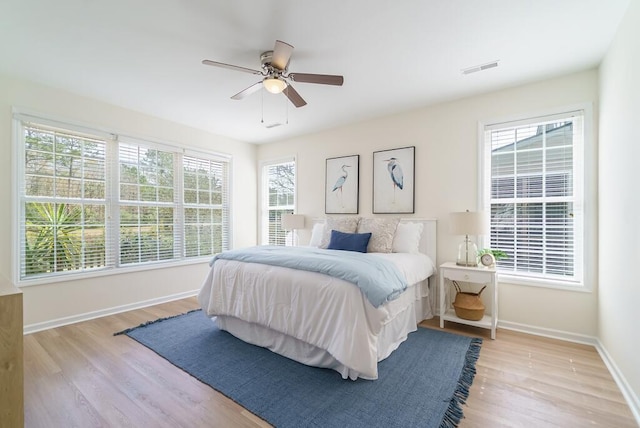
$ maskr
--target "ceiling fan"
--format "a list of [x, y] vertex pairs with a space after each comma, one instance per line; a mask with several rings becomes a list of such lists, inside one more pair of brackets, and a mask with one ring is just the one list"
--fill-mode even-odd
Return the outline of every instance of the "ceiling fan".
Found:
[[232, 96], [231, 99], [238, 100], [242, 99], [252, 94], [257, 91], [262, 87], [272, 93], [284, 93], [287, 98], [297, 107], [301, 107], [307, 104], [306, 102], [293, 87], [289, 81], [305, 83], [309, 83], [341, 86], [344, 80], [343, 76], [339, 75], [309, 74], [311, 73], [289, 73], [288, 69], [290, 58], [294, 48], [293, 46], [280, 40], [276, 40], [273, 51], [265, 51], [260, 56], [261, 66], [262, 70], [256, 70], [248, 68], [205, 59], [201, 62], [204, 64], [263, 76], [262, 80], [254, 84]]

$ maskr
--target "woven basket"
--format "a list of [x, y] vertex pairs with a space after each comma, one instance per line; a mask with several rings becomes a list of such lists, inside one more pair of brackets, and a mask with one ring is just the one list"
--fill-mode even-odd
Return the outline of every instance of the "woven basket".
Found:
[[480, 295], [486, 287], [485, 285], [478, 293], [470, 292], [465, 292], [461, 291], [460, 287], [456, 281], [452, 281], [457, 291], [453, 305], [457, 316], [462, 319], [476, 321], [481, 320], [484, 315], [485, 307], [480, 297]]

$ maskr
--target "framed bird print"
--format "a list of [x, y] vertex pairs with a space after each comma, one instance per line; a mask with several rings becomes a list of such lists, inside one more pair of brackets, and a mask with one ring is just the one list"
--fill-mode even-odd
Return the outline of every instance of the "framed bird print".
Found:
[[415, 171], [415, 146], [373, 152], [373, 213], [414, 213], [415, 193], [414, 181]]
[[326, 159], [325, 196], [325, 214], [357, 214], [359, 211], [359, 155], [351, 155], [342, 157], [330, 158]]

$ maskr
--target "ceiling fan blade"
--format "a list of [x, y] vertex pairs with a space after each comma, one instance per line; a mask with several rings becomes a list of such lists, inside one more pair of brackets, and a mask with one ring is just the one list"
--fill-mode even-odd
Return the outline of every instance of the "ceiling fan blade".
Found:
[[273, 52], [272, 60], [271, 65], [280, 70], [285, 70], [288, 66], [290, 58], [294, 48], [293, 46], [279, 40], [276, 40]]
[[342, 86], [344, 81], [343, 76], [337, 75], [324, 75], [320, 74], [298, 73], [292, 73], [287, 76], [296, 82], [310, 83], [331, 85]]
[[261, 71], [256, 70], [244, 67], [228, 64], [209, 60], [204, 60], [203, 59], [202, 64], [224, 68], [258, 75], [262, 74]]
[[231, 99], [238, 100], [242, 99], [260, 90], [263, 84], [262, 81], [260, 81], [256, 83], [243, 90], [236, 94], [231, 97]]
[[307, 104], [306, 102], [299, 94], [291, 85], [287, 85], [287, 86], [283, 91], [283, 92], [292, 103], [298, 108], [303, 106]]

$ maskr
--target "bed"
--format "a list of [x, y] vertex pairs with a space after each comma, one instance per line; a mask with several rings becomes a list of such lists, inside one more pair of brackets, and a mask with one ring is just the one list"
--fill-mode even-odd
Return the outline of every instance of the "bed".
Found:
[[[421, 320], [431, 318], [435, 307], [436, 220], [410, 219], [398, 219], [394, 229], [392, 251], [360, 253], [315, 248], [326, 248], [328, 232], [346, 227], [339, 222], [346, 219], [358, 222], [355, 231], [361, 233], [363, 225], [384, 221], [392, 224], [394, 220], [370, 220], [350, 217], [339, 219], [326, 218], [326, 223], [315, 222], [311, 246], [280, 250], [298, 252], [306, 257], [336, 257], [353, 267], [353, 272], [344, 272], [342, 277], [335, 277], [333, 272], [298, 267], [297, 262], [280, 266], [275, 263], [245, 257], [248, 251], [271, 252], [270, 248], [252, 247], [251, 251], [235, 250], [223, 254], [238, 253], [227, 259], [216, 256], [198, 295], [198, 300], [205, 313], [215, 321], [218, 327], [245, 341], [268, 349], [304, 364], [336, 370], [345, 379], [378, 379], [377, 363], [387, 357], [414, 331]], [[395, 289], [385, 296], [362, 289], [351, 281], [353, 277], [360, 278], [352, 256], [361, 259], [374, 278], [383, 275], [376, 268], [392, 265], [406, 284], [404, 288]], [[322, 268], [333, 269], [333, 264], [325, 263], [323, 258]], [[314, 237], [319, 230], [322, 238]]]

